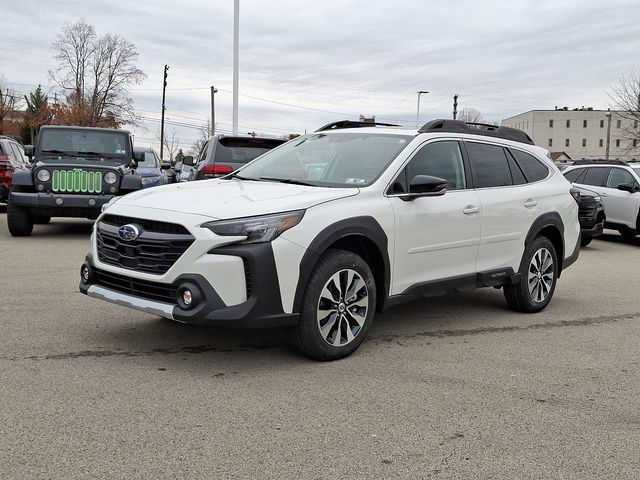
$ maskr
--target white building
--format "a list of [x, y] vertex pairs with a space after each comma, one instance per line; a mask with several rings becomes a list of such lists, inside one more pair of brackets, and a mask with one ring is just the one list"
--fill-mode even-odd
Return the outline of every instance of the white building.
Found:
[[552, 152], [564, 152], [574, 160], [579, 159], [607, 158], [607, 144], [609, 143], [609, 158], [625, 160], [640, 159], [640, 143], [636, 140], [629, 140], [629, 134], [632, 129], [637, 132], [639, 127], [638, 120], [631, 120], [622, 116], [625, 112], [602, 110], [595, 110], [589, 107], [570, 110], [565, 107], [561, 108], [557, 107], [553, 110], [534, 110], [507, 118], [502, 121], [501, 125], [520, 129], [526, 132], [533, 140], [536, 145], [543, 147]]

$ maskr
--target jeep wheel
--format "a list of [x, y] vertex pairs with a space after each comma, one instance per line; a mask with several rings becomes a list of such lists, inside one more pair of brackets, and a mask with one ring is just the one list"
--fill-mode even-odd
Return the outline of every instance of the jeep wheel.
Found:
[[581, 239], [581, 246], [584, 247], [588, 246], [591, 242], [593, 238], [594, 237], [588, 236], [582, 236]]
[[505, 285], [503, 290], [507, 303], [511, 309], [522, 312], [533, 313], [543, 310], [551, 300], [555, 289], [558, 273], [558, 261], [556, 252], [552, 243], [547, 237], [539, 236], [530, 243], [525, 250], [520, 268], [521, 279], [516, 285]]
[[334, 360], [347, 356], [357, 349], [363, 341], [374, 320], [376, 301], [376, 290], [374, 277], [368, 264], [360, 257], [354, 253], [342, 250], [330, 250], [319, 260], [310, 277], [302, 301], [299, 325], [294, 328], [294, 338], [299, 349], [306, 355], [317, 360], [327, 361]]
[[34, 222], [33, 214], [31, 212], [29, 208], [15, 206], [10, 199], [7, 205], [7, 221], [10, 234], [15, 237], [22, 236], [28, 236], [32, 233]]

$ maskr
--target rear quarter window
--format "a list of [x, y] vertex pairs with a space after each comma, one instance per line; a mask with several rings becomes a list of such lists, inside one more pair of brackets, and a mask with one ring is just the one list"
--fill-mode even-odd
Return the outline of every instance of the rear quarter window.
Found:
[[536, 182], [544, 179], [548, 176], [549, 172], [548, 168], [532, 155], [516, 149], [510, 149], [510, 151], [514, 157], [516, 162], [521, 169], [529, 183]]
[[585, 169], [583, 168], [579, 168], [577, 169], [571, 170], [565, 173], [564, 175], [566, 179], [570, 182], [577, 182], [580, 176], [581, 176]]

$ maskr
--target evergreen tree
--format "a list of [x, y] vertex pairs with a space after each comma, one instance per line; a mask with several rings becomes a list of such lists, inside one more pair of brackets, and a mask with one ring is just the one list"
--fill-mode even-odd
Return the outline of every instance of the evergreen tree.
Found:
[[41, 86], [39, 85], [34, 91], [24, 96], [27, 105], [21, 130], [21, 136], [24, 144], [35, 144], [38, 132], [41, 126], [50, 123], [51, 119], [51, 114], [48, 102], [48, 96], [42, 90]]

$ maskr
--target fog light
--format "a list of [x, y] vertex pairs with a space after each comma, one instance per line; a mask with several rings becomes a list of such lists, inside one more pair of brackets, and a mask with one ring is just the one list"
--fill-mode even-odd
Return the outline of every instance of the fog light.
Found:
[[88, 202], [89, 205], [93, 207], [94, 205], [95, 207], [96, 203], [95, 199], [89, 199]]
[[40, 184], [37, 185], [37, 190], [39, 191], [43, 191], [44, 189], [44, 185]]
[[59, 197], [55, 200], [56, 205], [60, 206], [61, 205], [63, 204], [63, 199]]
[[81, 268], [81, 277], [83, 281], [83, 282], [87, 283], [89, 281], [90, 275], [89, 269], [87, 265], [85, 263]]
[[188, 306], [190, 305], [193, 299], [192, 293], [190, 290], [186, 289], [185, 289], [182, 294], [182, 300], [185, 305]]

